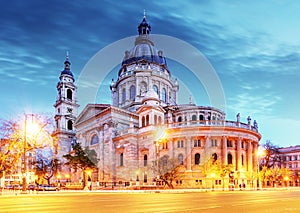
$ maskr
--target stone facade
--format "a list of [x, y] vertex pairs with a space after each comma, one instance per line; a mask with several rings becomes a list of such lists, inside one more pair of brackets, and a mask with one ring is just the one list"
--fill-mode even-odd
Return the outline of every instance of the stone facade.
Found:
[[[139, 34], [132, 49], [126, 52], [116, 81], [112, 80], [110, 88], [112, 93], [112, 105], [106, 104], [88, 104], [77, 118], [75, 123], [77, 142], [96, 151], [99, 159], [98, 168], [92, 175], [92, 181], [99, 183], [99, 184], [133, 182], [137, 185], [154, 186], [158, 181], [154, 166], [158, 159], [164, 156], [177, 160], [181, 165], [181, 170], [184, 174], [180, 180], [174, 180], [175, 187], [182, 188], [206, 188], [211, 186], [227, 188], [230, 184], [229, 176], [223, 177], [211, 177], [201, 171], [200, 166], [213, 156], [223, 164], [231, 164], [234, 171], [231, 184], [237, 186], [244, 183], [248, 187], [256, 187], [257, 167], [258, 162], [256, 154], [261, 136], [258, 132], [256, 120], [252, 125], [250, 116], [246, 123], [241, 122], [239, 113], [236, 121], [227, 121], [224, 112], [213, 107], [196, 106], [192, 101], [188, 104], [177, 105], [179, 87], [177, 79], [172, 77], [162, 53], [155, 48], [150, 36], [151, 28], [144, 17], [138, 28]], [[165, 137], [157, 137], [158, 130], [163, 128]]]

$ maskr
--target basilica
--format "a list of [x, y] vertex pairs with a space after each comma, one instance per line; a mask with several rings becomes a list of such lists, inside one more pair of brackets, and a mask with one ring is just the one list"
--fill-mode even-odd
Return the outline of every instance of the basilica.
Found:
[[[112, 80], [110, 87], [112, 98], [111, 104], [93, 103], [86, 105], [78, 116], [78, 110], [77, 89], [74, 77], [70, 67], [71, 64], [68, 57], [65, 62], [65, 69], [61, 72], [57, 88], [58, 94], [54, 105], [56, 112], [55, 118], [56, 128], [54, 135], [59, 139], [57, 155], [64, 161], [62, 156], [71, 151], [71, 144], [74, 139], [84, 147], [95, 150], [99, 159], [97, 169], [91, 172], [91, 180], [94, 186], [103, 187], [109, 185], [122, 185], [126, 187], [158, 187], [164, 183], [160, 180], [161, 174], [158, 168], [161, 159], [166, 159], [165, 165], [169, 162], [177, 162], [181, 174], [174, 179], [173, 184], [175, 188], [222, 188], [237, 187], [241, 184], [248, 188], [256, 188], [258, 163], [257, 156], [258, 144], [261, 137], [259, 133], [256, 121], [252, 122], [250, 116], [245, 122], [241, 121], [239, 113], [234, 120], [227, 120], [225, 112], [214, 107], [198, 106], [191, 101], [185, 104], [178, 104], [179, 83], [173, 76], [162, 50], [158, 50], [151, 39], [151, 27], [144, 16], [142, 21], [138, 26], [138, 34], [131, 50], [126, 50], [116, 80]], [[231, 165], [231, 171], [224, 176], [217, 172], [203, 169], [210, 159], [217, 160], [223, 165]], [[74, 182], [79, 181], [83, 177], [74, 175]]]

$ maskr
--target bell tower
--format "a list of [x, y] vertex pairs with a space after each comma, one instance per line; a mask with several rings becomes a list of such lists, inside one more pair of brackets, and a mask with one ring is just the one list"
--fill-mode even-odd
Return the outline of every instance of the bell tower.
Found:
[[55, 154], [62, 164], [64, 160], [63, 156], [71, 151], [71, 144], [75, 139], [75, 130], [73, 125], [78, 113], [78, 107], [76, 94], [77, 90], [73, 74], [70, 69], [71, 62], [70, 64], [68, 53], [67, 53], [66, 57], [64, 70], [60, 73], [59, 81], [57, 84], [57, 92], [58, 92], [55, 104], [54, 103], [55, 111], [55, 123], [56, 121], [55, 130], [52, 136], [56, 136], [57, 144], [55, 148]]

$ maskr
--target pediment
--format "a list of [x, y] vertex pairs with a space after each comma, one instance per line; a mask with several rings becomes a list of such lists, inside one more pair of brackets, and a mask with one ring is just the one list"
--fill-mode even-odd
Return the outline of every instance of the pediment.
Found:
[[110, 105], [108, 104], [88, 104], [82, 111], [79, 115], [75, 121], [75, 125], [79, 124], [79, 123], [83, 122], [88, 119], [97, 115], [102, 111], [110, 107]]
[[138, 114], [142, 113], [142, 112], [154, 110], [154, 111], [158, 111], [163, 113], [167, 112], [160, 106], [156, 106], [156, 107], [148, 105], [142, 105], [137, 111]]

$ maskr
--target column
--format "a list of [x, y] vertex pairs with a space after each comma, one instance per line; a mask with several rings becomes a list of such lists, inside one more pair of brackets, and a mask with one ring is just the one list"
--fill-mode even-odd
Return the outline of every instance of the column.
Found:
[[187, 170], [190, 171], [191, 171], [191, 162], [192, 164], [191, 159], [191, 153], [192, 155], [191, 150], [191, 137], [187, 137], [186, 139], [187, 143], [186, 143], [187, 145], [186, 150], [186, 154]]
[[228, 164], [227, 153], [227, 137], [225, 136], [223, 136], [222, 140], [223, 138], [223, 164]]
[[237, 170], [238, 172], [241, 168], [241, 138], [239, 137], [237, 141], [237, 160], [236, 158], [237, 162]]
[[209, 159], [211, 157], [211, 153], [209, 151], [209, 147], [211, 146], [210, 143], [210, 136], [205, 136], [205, 143], [204, 152], [206, 155], [204, 159], [205, 161]]
[[[253, 166], [252, 162], [253, 164], [252, 151], [252, 143], [250, 140], [248, 143], [248, 157], [247, 155], [248, 159], [247, 161], [248, 163], [248, 171], [253, 171], [253, 167], [252, 164]], [[254, 160], [254, 162], [257, 162], [257, 160]], [[254, 159], [256, 159], [255, 157]], [[256, 166], [255, 167], [256, 169]]]

